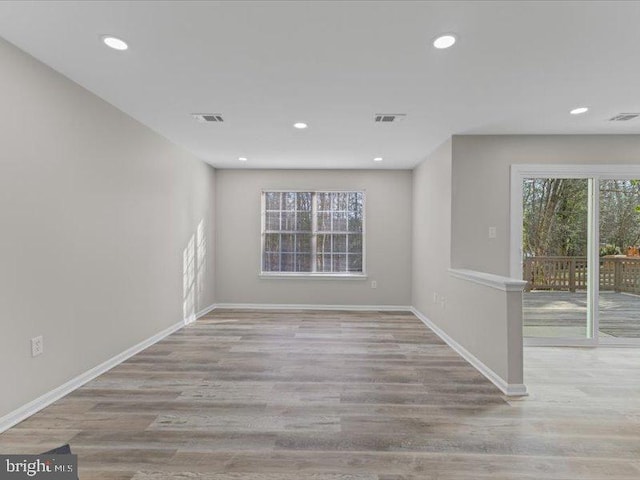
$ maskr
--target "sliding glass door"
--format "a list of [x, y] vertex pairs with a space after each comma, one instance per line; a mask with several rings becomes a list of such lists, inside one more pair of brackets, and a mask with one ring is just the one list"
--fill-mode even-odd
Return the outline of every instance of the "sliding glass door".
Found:
[[599, 186], [599, 216], [600, 278], [598, 306], [599, 312], [599, 332], [601, 340], [605, 343], [617, 343], [626, 339], [640, 339], [640, 180], [632, 179], [601, 179]]
[[591, 316], [589, 305], [589, 280], [591, 273], [589, 257], [589, 231], [590, 205], [589, 196], [592, 189], [592, 181], [585, 178], [525, 178], [523, 182], [522, 279], [527, 282], [523, 298], [524, 337], [576, 340], [590, 339], [593, 335]]
[[625, 344], [640, 345], [640, 165], [611, 166], [545, 165], [513, 165], [511, 175], [511, 276], [527, 281], [523, 299], [523, 333], [527, 345], [572, 345]]

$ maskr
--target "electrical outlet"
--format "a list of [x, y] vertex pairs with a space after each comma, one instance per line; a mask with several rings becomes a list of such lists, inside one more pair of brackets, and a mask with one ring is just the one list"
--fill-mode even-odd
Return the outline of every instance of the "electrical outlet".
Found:
[[42, 336], [38, 336], [31, 339], [31, 345], [32, 357], [40, 356], [43, 352], [43, 338]]
[[442, 309], [445, 309], [446, 307], [446, 297], [442, 296], [444, 297], [441, 297], [440, 304]]
[[488, 238], [493, 239], [497, 238], [497, 234], [496, 227], [489, 227], [488, 232]]
[[377, 282], [376, 280], [372, 280], [371, 283], [371, 287], [372, 289], [376, 289], [377, 287]]

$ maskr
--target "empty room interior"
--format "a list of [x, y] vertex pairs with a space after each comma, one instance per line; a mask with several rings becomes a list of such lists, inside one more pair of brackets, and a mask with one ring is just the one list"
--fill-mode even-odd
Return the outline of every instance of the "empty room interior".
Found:
[[640, 1], [475, 2], [385, 1], [238, 1], [0, 1], [0, 461], [1, 478], [51, 478], [47, 474], [3, 476], [36, 457], [65, 461], [65, 478], [120, 480], [199, 479], [203, 480], [640, 479], [640, 6]]

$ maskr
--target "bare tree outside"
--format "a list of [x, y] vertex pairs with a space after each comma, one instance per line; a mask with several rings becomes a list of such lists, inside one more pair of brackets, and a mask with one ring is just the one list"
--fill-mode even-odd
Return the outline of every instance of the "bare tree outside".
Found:
[[589, 187], [587, 179], [529, 178], [523, 182], [523, 279], [527, 281], [524, 303], [525, 335], [532, 336], [584, 337], [587, 333], [588, 288], [594, 272], [598, 271], [599, 299], [599, 336], [634, 338], [640, 338], [640, 323], [636, 320], [640, 304], [640, 180], [599, 180], [599, 223], [597, 232], [599, 241], [599, 268], [593, 268], [587, 254], [589, 231]]

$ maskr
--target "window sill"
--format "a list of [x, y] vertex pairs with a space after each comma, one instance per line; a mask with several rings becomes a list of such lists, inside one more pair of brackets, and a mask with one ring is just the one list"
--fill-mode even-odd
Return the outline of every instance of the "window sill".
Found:
[[272, 279], [276, 280], [297, 279], [319, 279], [342, 280], [366, 280], [368, 277], [366, 273], [358, 274], [316, 273], [277, 273], [261, 273], [257, 276], [261, 279]]

